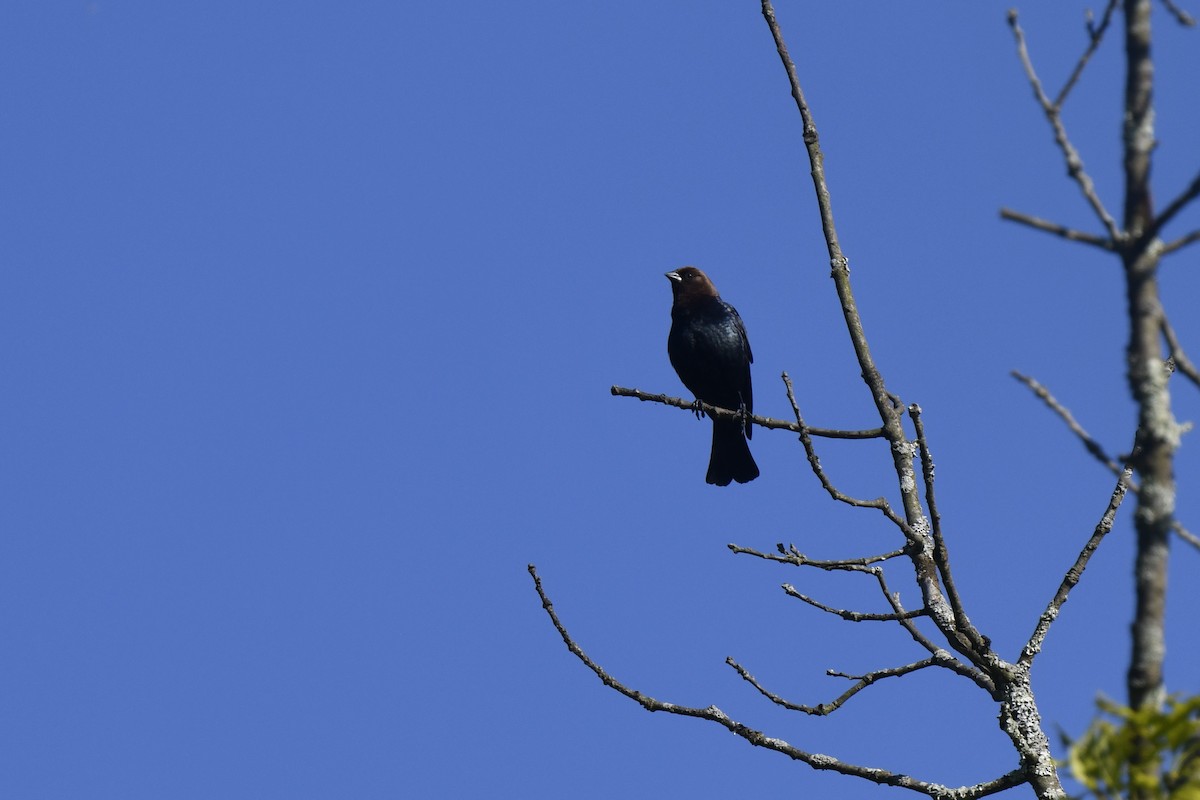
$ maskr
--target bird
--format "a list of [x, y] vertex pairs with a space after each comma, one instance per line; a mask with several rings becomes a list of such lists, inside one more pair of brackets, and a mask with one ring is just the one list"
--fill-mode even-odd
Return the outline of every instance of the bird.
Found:
[[[700, 401], [716, 407], [742, 412], [745, 417], [754, 411], [750, 366], [753, 356], [743, 322], [735, 308], [721, 298], [712, 282], [702, 270], [692, 266], [686, 266], [666, 273], [673, 293], [672, 322], [667, 343], [670, 362], [684, 385]], [[745, 421], [713, 418], [713, 436], [706, 483], [727, 487], [732, 481], [747, 483], [761, 475], [746, 442], [752, 435], [752, 428]]]

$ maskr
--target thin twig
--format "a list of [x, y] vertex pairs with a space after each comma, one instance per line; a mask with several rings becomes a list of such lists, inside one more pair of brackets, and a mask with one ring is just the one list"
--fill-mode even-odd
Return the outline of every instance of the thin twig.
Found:
[[1182, 210], [1192, 201], [1200, 195], [1200, 173], [1198, 173], [1189, 186], [1177, 197], [1167, 205], [1159, 215], [1153, 220], [1149, 232], [1149, 236], [1155, 236]]
[[[898, 624], [903, 627], [914, 641], [932, 655], [936, 656], [944, 651], [923, 634], [912, 620], [904, 617], [905, 610], [900, 600], [899, 594], [891, 592], [887, 584], [884, 570], [880, 568], [870, 568], [869, 572], [873, 574], [885, 599], [898, 617]], [[991, 677], [975, 667], [961, 662], [954, 658], [943, 659], [939, 656], [939, 664], [969, 679], [990, 694], [994, 694], [996, 689], [995, 683]], [[983, 660], [986, 654], [986, 649], [978, 652], [965, 647], [965, 654], [970, 658]]]
[[1200, 229], [1192, 231], [1184, 236], [1163, 245], [1160, 252], [1164, 255], [1177, 251], [1197, 241], [1200, 241]]
[[1195, 385], [1200, 389], [1200, 373], [1184, 352], [1173, 328], [1164, 313], [1161, 319], [1162, 333], [1170, 351], [1170, 356], [1174, 361], [1175, 369], [1185, 375]]
[[[811, 110], [806, 101], [795, 66], [789, 52], [770, 0], [762, 0], [761, 8], [788, 78], [790, 89], [802, 122], [803, 138], [810, 163], [810, 169], [833, 279], [847, 328], [864, 381], [870, 390], [883, 423], [884, 434], [894, 446], [904, 439], [897, 406], [873, 360], [849, 280], [849, 260], [842, 250], [835, 225], [829, 188], [825, 177], [824, 154], [820, 147], [820, 138]], [[904, 485], [903, 457], [896, 453], [895, 458], [899, 478]], [[912, 510], [919, 511], [915, 503]]]
[[873, 567], [866, 570], [875, 577], [881, 593], [893, 611], [899, 624], [907, 631], [912, 639], [931, 654], [936, 653], [941, 649], [922, 633], [906, 614], [906, 610], [901, 602], [899, 593], [893, 593], [888, 586], [883, 568]]
[[789, 595], [805, 602], [814, 607], [831, 614], [838, 616], [844, 620], [853, 622], [870, 621], [898, 621], [904, 619], [911, 619], [927, 615], [927, 610], [923, 608], [899, 613], [882, 613], [860, 612], [833, 608], [797, 591], [791, 584], [783, 584], [782, 589]]
[[[742, 411], [724, 409], [701, 402], [697, 403], [664, 394], [655, 394], [613, 385], [610, 389], [611, 395], [635, 398], [642, 401], [659, 403], [691, 411], [698, 409], [710, 417], [730, 419], [743, 419]], [[880, 428], [865, 430], [845, 430], [817, 428], [809, 427], [808, 432], [813, 436], [842, 439], [863, 439], [882, 438], [883, 434]], [[797, 433], [801, 432], [799, 424], [788, 421], [750, 414], [744, 417], [747, 422], [766, 428], [788, 430]]]
[[860, 778], [878, 784], [904, 788], [934, 798], [953, 798], [957, 800], [971, 800], [1000, 792], [1029, 781], [1024, 769], [1018, 768], [986, 782], [954, 789], [883, 769], [851, 764], [826, 755], [806, 752], [778, 738], [770, 737], [731, 718], [715, 706], [700, 708], [683, 706], [658, 700], [625, 685], [604, 670], [576, 643], [558, 617], [551, 601], [545, 592], [535, 566], [530, 564], [528, 569], [543, 607], [568, 649], [607, 686], [638, 703], [649, 712], [659, 711], [706, 720], [718, 724], [753, 745], [776, 751], [819, 770], [828, 770]]
[[1200, 538], [1184, 528], [1177, 520], [1173, 520], [1172, 529], [1177, 535], [1187, 543], [1200, 550]]
[[1072, 73], [1055, 99], [1053, 105], [1056, 110], [1060, 109], [1070, 92], [1078, 81], [1087, 63], [1097, 49], [1110, 22], [1117, 4], [1117, 0], [1109, 0], [1098, 26], [1094, 26], [1089, 22], [1087, 29], [1089, 36], [1089, 45], [1077, 63]]
[[802, 553], [793, 545], [787, 548], [781, 543], [777, 545], [779, 553], [765, 553], [752, 548], [747, 548], [731, 543], [726, 546], [734, 553], [754, 556], [766, 560], [798, 566], [809, 566], [829, 571], [839, 570], [856, 572], [858, 568], [885, 561], [904, 555], [905, 549], [896, 550], [889, 553], [852, 559], [830, 560], [811, 559]]
[[1103, 539], [1112, 529], [1116, 514], [1126, 494], [1126, 490], [1132, 474], [1132, 467], [1126, 466], [1121, 473], [1102, 518], [1097, 524], [1093, 533], [1064, 577], [1056, 593], [1040, 617], [1033, 633], [1022, 651], [1018, 664], [1028, 667], [1041, 649], [1049, 629], [1067, 600], [1070, 592], [1079, 582], [1088, 563]]
[[1006, 208], [1001, 208], [1000, 215], [1002, 219], [1021, 223], [1039, 230], [1054, 234], [1071, 241], [1086, 243], [1108, 251], [1115, 251], [1115, 246], [1112, 240], [1066, 227], [1062, 225]]
[[1058, 110], [1047, 96], [1033, 66], [1027, 47], [1024, 33], [1019, 24], [1016, 9], [1008, 11], [1008, 22], [1015, 38], [1019, 57], [1036, 98], [1053, 130], [1056, 141], [1064, 157], [1069, 175], [1078, 185], [1085, 199], [1104, 226], [1110, 240], [1117, 241], [1123, 237], [1115, 220], [1104, 206], [1078, 152], [1070, 141]]
[[[780, 555], [769, 554], [730, 544], [732, 552], [757, 556], [764, 559], [801, 566], [810, 566], [832, 571], [836, 570], [866, 573], [874, 576], [882, 594], [893, 610], [893, 615], [880, 615], [877, 619], [889, 618], [900, 623], [916, 642], [936, 658], [938, 665], [946, 667], [971, 680], [989, 692], [994, 691], [994, 682], [982, 672], [947, 655], [944, 657], [938, 653], [946, 653], [921, 633], [911, 620], [918, 616], [926, 616], [927, 612], [907, 612], [900, 603], [898, 595], [891, 592], [882, 569], [869, 565], [888, 560], [905, 554], [906, 548], [879, 556], [833, 561], [817, 561], [808, 559], [793, 545], [785, 549], [782, 544], [777, 545]], [[817, 607], [840, 616], [853, 613], [830, 608], [799, 594], [789, 584], [782, 587], [789, 593]]]
[[1033, 391], [1037, 397], [1041, 400], [1064, 421], [1072, 432], [1079, 438], [1089, 453], [1106, 466], [1115, 474], [1120, 474], [1121, 466], [1107, 454], [1103, 447], [1094, 438], [1090, 436], [1076, 420], [1068, 409], [1063, 406], [1043, 385], [1031, 377], [1014, 370], [1010, 374]]
[[789, 376], [784, 372], [782, 376], [796, 420], [796, 428], [813, 472], [818, 478], [823, 488], [836, 500], [852, 506], [878, 509], [908, 536], [909, 530], [908, 524], [894, 512], [886, 499], [881, 497], [870, 500], [859, 499], [843, 493], [834, 486], [823, 470], [809, 434], [810, 430], [803, 420], [795, 395], [794, 388]]
[[[1083, 443], [1087, 451], [1115, 475], [1121, 475], [1122, 467], [1104, 449], [1100, 444], [1089, 435], [1075, 419], [1069, 410], [1064, 407], [1044, 386], [1032, 378], [1013, 371], [1012, 375], [1025, 384], [1053, 411], [1061, 418]], [[1190, 532], [1176, 519], [1171, 519], [1170, 528], [1184, 541], [1200, 549], [1200, 539]], [[1139, 496], [1142, 488], [1135, 479], [1131, 478], [1127, 481], [1128, 490]], [[1170, 343], [1173, 330], [1167, 338]]]
[[953, 611], [958, 629], [974, 640], [978, 640], [978, 644], [982, 644], [982, 637], [970, 622], [956, 587], [949, 561], [949, 554], [943, 536], [940, 514], [937, 507], [935, 488], [935, 466], [926, 435], [920, 406], [914, 403], [909, 406], [909, 416], [913, 421], [920, 453], [925, 489], [925, 501], [931, 518], [931, 529], [934, 545], [934, 557], [950, 604]]
[[[826, 671], [830, 676], [845, 677], [856, 680], [855, 684], [831, 702], [810, 706], [791, 702], [768, 690], [758, 682], [752, 674], [731, 657], [726, 659], [726, 663], [765, 697], [784, 708], [812, 715], [821, 716], [830, 714], [863, 689], [884, 678], [899, 677], [924, 668], [936, 665], [939, 661], [935, 655], [920, 661], [904, 666], [879, 670], [860, 676], [849, 676], [832, 670]], [[951, 658], [946, 651], [941, 651], [945, 658]]]
[[1176, 19], [1179, 24], [1188, 27], [1196, 26], [1196, 21], [1192, 16], [1182, 9], [1177, 6], [1172, 0], [1162, 0], [1164, 6]]

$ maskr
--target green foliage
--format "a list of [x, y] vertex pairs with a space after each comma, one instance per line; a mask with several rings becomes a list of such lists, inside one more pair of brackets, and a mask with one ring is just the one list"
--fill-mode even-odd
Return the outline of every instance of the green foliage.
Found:
[[1062, 736], [1069, 753], [1063, 765], [1069, 766], [1073, 778], [1088, 790], [1085, 796], [1105, 800], [1134, 797], [1150, 800], [1200, 800], [1200, 696], [1185, 700], [1170, 698], [1163, 709], [1151, 708], [1134, 710], [1102, 697], [1096, 698], [1100, 714], [1078, 740]]

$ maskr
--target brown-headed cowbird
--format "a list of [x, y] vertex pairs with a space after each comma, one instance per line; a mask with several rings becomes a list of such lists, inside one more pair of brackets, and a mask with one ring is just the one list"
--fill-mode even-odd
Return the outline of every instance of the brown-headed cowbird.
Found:
[[[723, 301], [705, 273], [695, 267], [688, 266], [666, 273], [673, 291], [672, 324], [668, 339], [668, 352], [670, 361], [683, 383], [698, 399], [710, 405], [751, 414], [753, 407], [750, 367], [753, 357], [742, 320], [734, 307]], [[712, 446], [706, 482], [725, 487], [732, 481], [745, 484], [761, 474], [746, 444], [752, 433], [751, 425], [735, 420], [713, 418]]]

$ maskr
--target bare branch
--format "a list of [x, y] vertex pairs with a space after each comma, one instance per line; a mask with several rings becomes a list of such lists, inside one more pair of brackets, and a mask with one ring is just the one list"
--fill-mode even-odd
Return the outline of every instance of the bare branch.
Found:
[[797, 591], [791, 584], [783, 584], [782, 588], [788, 595], [801, 600], [823, 611], [840, 617], [844, 620], [853, 622], [870, 621], [899, 621], [927, 615], [927, 610], [923, 609], [886, 614], [880, 613], [859, 612], [833, 608]]
[[1181, 249], [1199, 240], [1200, 240], [1200, 229], [1197, 229], [1171, 242], [1164, 244], [1160, 251], [1163, 256]]
[[1049, 629], [1067, 600], [1070, 592], [1079, 582], [1090, 559], [1105, 536], [1111, 531], [1116, 514], [1125, 496], [1127, 487], [1132, 475], [1132, 467], [1127, 466], [1123, 470], [1102, 517], [1096, 526], [1092, 535], [1063, 579], [1056, 593], [1040, 617], [1033, 633], [1022, 651], [1018, 664], [1028, 667], [1041, 649]]
[[1183, 374], [1198, 387], [1200, 387], [1200, 373], [1184, 352], [1173, 328], [1164, 314], [1161, 320], [1162, 331], [1170, 352], [1170, 356], [1173, 360], [1175, 369]]
[[1109, 0], [1101, 19], [1100, 25], [1093, 26], [1090, 21], [1087, 27], [1089, 38], [1089, 45], [1077, 63], [1072, 73], [1054, 101], [1053, 105], [1056, 110], [1061, 108], [1070, 92], [1078, 81], [1087, 63], [1098, 47], [1109, 24], [1117, 4], [1117, 0]]
[[[860, 676], [851, 676], [831, 670], [826, 673], [832, 676], [848, 678], [857, 682], [833, 701], [813, 706], [793, 703], [766, 689], [743, 667], [731, 657], [726, 659], [726, 663], [763, 695], [774, 703], [789, 710], [802, 712], [811, 715], [822, 716], [830, 714], [863, 689], [884, 678], [901, 676], [937, 664], [939, 660], [937, 656], [932, 656], [924, 660], [900, 667], [879, 670]], [[951, 658], [947, 651], [941, 651], [943, 658]]]
[[908, 535], [909, 527], [893, 510], [885, 498], [881, 497], [870, 500], [855, 498], [842, 492], [835, 487], [824, 472], [809, 435], [810, 430], [803, 420], [794, 392], [794, 388], [789, 376], [784, 371], [782, 378], [786, 387], [788, 397], [796, 417], [796, 427], [811, 467], [824, 489], [836, 500], [852, 506], [878, 509], [892, 522]]
[[926, 493], [925, 497], [931, 520], [931, 529], [934, 545], [934, 559], [946, 591], [947, 598], [953, 611], [958, 629], [973, 639], [981, 638], [969, 619], [957, 590], [950, 567], [948, 550], [943, 537], [940, 514], [937, 507], [934, 485], [935, 477], [935, 465], [930, 451], [922, 417], [922, 410], [919, 405], [914, 403], [909, 406], [909, 416], [913, 421], [919, 447]]
[[[925, 500], [930, 516], [932, 533], [936, 547], [943, 551], [941, 556], [945, 556], [940, 514], [937, 509], [935, 490], [935, 465], [929, 447], [922, 418], [922, 409], [918, 404], [914, 403], [909, 406], [909, 415], [913, 421], [919, 447], [926, 492]], [[949, 576], [948, 564], [944, 564], [936, 554], [934, 559], [939, 559], [939, 568], [945, 578]]]
[[1002, 207], [1000, 214], [1001, 218], [1007, 220], [1024, 224], [1039, 230], [1054, 234], [1071, 241], [1086, 243], [1108, 251], [1115, 251], [1115, 246], [1112, 240], [1073, 229], [1029, 215]]
[[[1056, 413], [1064, 420], [1068, 426], [1082, 441], [1086, 449], [1115, 475], [1121, 475], [1122, 468], [1112, 457], [1108, 455], [1101, 445], [1091, 437], [1074, 418], [1070, 411], [1060, 404], [1048, 390], [1034, 379], [1014, 371], [1012, 375], [1025, 384]], [[1200, 549], [1200, 539], [1190, 532], [1176, 519], [1172, 519], [1170, 527], [1184, 541]], [[1129, 491], [1140, 496], [1141, 488], [1137, 481], [1131, 478], [1126, 483]], [[1164, 331], [1169, 345], [1173, 338], [1174, 332], [1167, 336], [1165, 327]], [[1162, 324], [1167, 325], [1165, 317]]]
[[882, 620], [896, 621], [906, 629], [915, 642], [932, 654], [939, 666], [943, 666], [969, 679], [990, 693], [994, 692], [994, 682], [982, 671], [956, 660], [938, 647], [915, 627], [911, 620], [919, 616], [928, 616], [927, 610], [908, 612], [900, 605], [899, 597], [889, 590], [882, 568], [869, 565], [894, 558], [906, 554], [904, 549], [882, 555], [849, 560], [827, 561], [810, 560], [796, 549], [794, 545], [785, 549], [782, 544], [777, 545], [780, 555], [769, 554], [730, 544], [729, 548], [734, 552], [752, 555], [768, 560], [800, 566], [811, 566], [831, 571], [837, 570], [866, 573], [874, 576], [885, 599], [893, 610], [892, 614], [866, 614], [830, 608], [798, 592], [789, 584], [783, 584], [785, 592], [818, 608], [851, 621]]
[[[899, 593], [890, 592], [883, 569], [875, 567], [862, 570], [875, 576], [881, 592], [897, 616], [897, 621], [909, 634], [914, 641], [933, 656], [946, 651], [936, 645], [918, 629], [914, 622], [905, 616], [905, 610], [900, 601]], [[971, 680], [990, 694], [994, 694], [996, 687], [992, 678], [980, 670], [952, 658], [939, 661], [939, 665], [944, 666]], [[967, 656], [978, 659], [979, 654], [968, 650]]]
[[1182, 210], [1192, 201], [1200, 195], [1200, 173], [1198, 173], [1189, 186], [1177, 197], [1153, 220], [1149, 232], [1150, 237], [1155, 236]]
[[904, 458], [894, 447], [903, 441], [904, 435], [900, 421], [899, 404], [887, 390], [882, 376], [874, 362], [852, 291], [849, 278], [849, 260], [842, 251], [834, 222], [831, 198], [824, 171], [824, 155], [820, 147], [820, 136], [801, 87], [795, 65], [790, 56], [770, 0], [762, 0], [761, 7], [789, 81], [791, 92], [802, 121], [803, 137], [810, 163], [810, 170], [834, 282], [847, 328], [864, 381], [871, 392], [882, 421], [884, 436], [893, 446], [895, 464], [905, 500], [906, 510], [915, 519], [920, 510], [913, 491], [906, 490]]
[[1018, 22], [1018, 15], [1015, 9], [1008, 11], [1008, 21], [1016, 41], [1018, 54], [1036, 98], [1053, 130], [1056, 141], [1066, 162], [1068, 174], [1078, 185], [1085, 199], [1104, 226], [1110, 240], [1117, 241], [1123, 237], [1114, 219], [1104, 206], [1078, 152], [1070, 141], [1057, 108], [1047, 96], [1033, 66], [1026, 44], [1024, 33]]
[[[743, 416], [741, 411], [718, 408], [702, 402], [690, 402], [681, 398], [660, 394], [647, 393], [640, 390], [616, 386], [610, 388], [611, 395], [630, 397], [649, 402], [655, 402], [687, 410], [694, 411], [698, 408], [710, 417], [730, 419], [739, 419]], [[882, 438], [883, 434], [880, 428], [865, 430], [847, 430], [816, 428], [808, 427], [808, 433], [817, 437], [844, 439], [863, 439]], [[798, 433], [802, 432], [798, 423], [750, 414], [745, 416], [746, 421], [764, 428], [789, 430]]]
[[1053, 411], [1061, 417], [1069, 428], [1082, 442], [1088, 452], [1115, 474], [1120, 474], [1121, 466], [1105, 452], [1104, 448], [1093, 438], [1089, 435], [1075, 419], [1069, 410], [1062, 406], [1044, 386], [1031, 377], [1014, 370], [1010, 374], [1029, 388]]
[[766, 553], [750, 548], [746, 548], [732, 543], [726, 546], [734, 553], [750, 555], [767, 560], [799, 566], [810, 566], [829, 571], [839, 570], [848, 571], [860, 571], [859, 568], [905, 555], [905, 550], [901, 549], [880, 555], [838, 560], [818, 560], [809, 558], [792, 545], [786, 548], [782, 543], [777, 544], [778, 553]]
[[1196, 20], [1184, 10], [1180, 8], [1171, 0], [1162, 0], [1163, 4], [1167, 11], [1171, 13], [1179, 24], [1186, 27], [1192, 27], [1196, 25]]
[[[800, 566], [810, 566], [832, 571], [836, 570], [866, 573], [874, 576], [885, 599], [894, 611], [891, 615], [862, 615], [860, 619], [850, 619], [857, 622], [863, 619], [887, 619], [899, 622], [916, 642], [934, 656], [938, 664], [966, 677], [991, 694], [995, 689], [994, 682], [983, 672], [948, 656], [938, 655], [946, 653], [920, 632], [911, 621], [915, 617], [928, 615], [927, 611], [907, 612], [900, 603], [899, 597], [888, 589], [885, 573], [881, 568], [870, 565], [904, 555], [907, 549], [901, 549], [887, 554], [856, 559], [829, 561], [819, 561], [808, 559], [793, 545], [786, 548], [781, 544], [777, 545], [780, 555], [764, 553], [730, 544], [729, 548], [735, 553], [751, 555], [768, 560]], [[821, 609], [848, 619], [857, 613], [833, 609], [802, 595], [786, 583], [783, 588], [788, 593]]]
[[530, 563], [528, 570], [534, 581], [536, 591], [548, 616], [569, 650], [608, 687], [633, 700], [650, 712], [659, 711], [706, 720], [718, 724], [753, 745], [776, 751], [819, 770], [828, 770], [866, 780], [878, 784], [907, 789], [940, 800], [975, 800], [1028, 782], [1024, 769], [1019, 768], [989, 781], [971, 786], [952, 788], [882, 769], [851, 764], [826, 755], [806, 752], [781, 739], [770, 737], [731, 718], [714, 705], [703, 708], [688, 707], [658, 700], [628, 686], [611, 676], [591, 658], [573, 639], [558, 617], [551, 601], [545, 592], [535, 566]]
[[[909, 441], [903, 425], [903, 406], [895, 395], [888, 391], [884, 379], [873, 358], [851, 285], [849, 261], [842, 249], [835, 226], [820, 137], [770, 0], [761, 0], [762, 12], [774, 41], [802, 122], [803, 136], [830, 266], [830, 276], [834, 283], [843, 317], [863, 380], [872, 395], [889, 448], [903, 511], [903, 521], [882, 498], [869, 503], [883, 512], [901, 531], [910, 545], [908, 552], [922, 596], [923, 602], [935, 624], [954, 648], [974, 661], [988, 648], [956, 628], [953, 611], [944, 597], [932, 556], [927, 519], [921, 501], [913, 456], [913, 444]], [[826, 490], [838, 500], [844, 499], [823, 475], [806, 435], [801, 433], [810, 462]], [[794, 411], [798, 412], [790, 382], [785, 377]]]
[[1192, 546], [1200, 550], [1200, 538], [1184, 528], [1177, 521], [1173, 521], [1172, 529], [1179, 537]]

